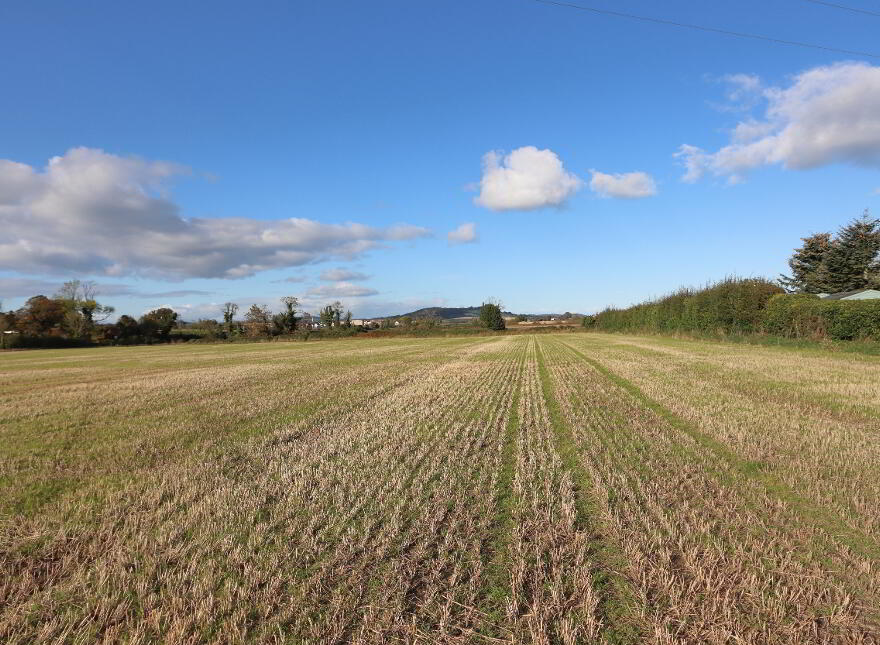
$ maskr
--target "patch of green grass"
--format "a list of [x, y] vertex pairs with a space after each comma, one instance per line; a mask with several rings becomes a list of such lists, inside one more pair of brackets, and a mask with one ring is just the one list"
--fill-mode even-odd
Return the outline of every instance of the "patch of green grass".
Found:
[[0, 510], [11, 512], [26, 517], [33, 516], [41, 507], [58, 499], [68, 492], [77, 487], [78, 480], [71, 478], [54, 478], [42, 479], [23, 483], [15, 481], [14, 477], [1, 477], [0, 482], [0, 490], [7, 491], [6, 500], [0, 499]]
[[[510, 538], [514, 523], [513, 513], [518, 501], [513, 486], [516, 468], [516, 446], [520, 430], [519, 405], [521, 394], [521, 387], [517, 384], [511, 398], [509, 414], [505, 428], [501, 460], [501, 471], [497, 482], [496, 497], [496, 515], [493, 528], [493, 536], [490, 546], [492, 556], [487, 568], [486, 609], [486, 632], [500, 638], [496, 626], [503, 622], [505, 604], [511, 593], [509, 570], [511, 563], [509, 558]], [[523, 361], [521, 357], [519, 365], [521, 370]]]
[[624, 555], [605, 539], [602, 527], [597, 524], [600, 512], [596, 502], [589, 494], [594, 488], [592, 479], [581, 462], [579, 449], [553, 391], [552, 380], [539, 343], [535, 343], [540, 384], [549, 415], [557, 451], [564, 465], [570, 472], [575, 483], [575, 502], [578, 530], [589, 532], [592, 555], [599, 566], [591, 572], [594, 587], [599, 598], [599, 611], [605, 626], [602, 633], [603, 641], [614, 644], [633, 643], [640, 640], [642, 629], [634, 617], [635, 596], [620, 573], [624, 565]]

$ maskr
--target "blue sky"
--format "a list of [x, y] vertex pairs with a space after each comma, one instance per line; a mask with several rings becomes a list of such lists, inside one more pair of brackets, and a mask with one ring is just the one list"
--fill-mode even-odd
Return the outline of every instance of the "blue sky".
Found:
[[[300, 295], [310, 311], [338, 297], [358, 316], [393, 314], [426, 305], [462, 306], [497, 297], [513, 312], [594, 311], [734, 274], [776, 276], [802, 235], [836, 228], [880, 202], [880, 59], [791, 47], [609, 17], [525, 0], [421, 1], [182, 3], [41, 2], [5, 3], [0, 12], [0, 292], [6, 310], [71, 278], [95, 280], [105, 302], [135, 316], [157, 306], [172, 305], [187, 319], [216, 316], [223, 301], [276, 305], [282, 295]], [[878, 54], [880, 19], [800, 0], [724, 3], [590, 0], [590, 6]], [[851, 0], [849, 6], [873, 9], [868, 0]]]

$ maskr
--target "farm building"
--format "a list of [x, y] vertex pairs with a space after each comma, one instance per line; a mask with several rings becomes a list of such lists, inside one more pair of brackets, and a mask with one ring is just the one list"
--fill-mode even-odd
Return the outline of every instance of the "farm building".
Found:
[[818, 294], [820, 298], [830, 300], [855, 300], [876, 299], [880, 299], [880, 290], [872, 289], [860, 289], [856, 290], [831, 294]]

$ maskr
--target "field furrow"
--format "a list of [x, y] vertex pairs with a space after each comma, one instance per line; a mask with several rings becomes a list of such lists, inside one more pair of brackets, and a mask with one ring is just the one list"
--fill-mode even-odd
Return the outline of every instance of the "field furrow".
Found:
[[[562, 344], [547, 343], [546, 358], [567, 419], [576, 427], [584, 461], [602, 490], [615, 527], [616, 539], [626, 553], [630, 579], [639, 592], [648, 632], [662, 642], [726, 642], [746, 634], [752, 642], [802, 642], [817, 638], [839, 642], [865, 642], [874, 629], [870, 603], [875, 601], [874, 585], [851, 585], [824, 562], [827, 554], [816, 548], [823, 536], [814, 536], [809, 525], [792, 524], [797, 518], [784, 503], [758, 483], [742, 475], [723, 460], [600, 373]], [[872, 567], [871, 559], [857, 558], [859, 567]]]
[[675, 340], [571, 333], [454, 338], [19, 352], [0, 356], [0, 641], [6, 643], [124, 643], [455, 644], [867, 644], [880, 642], [879, 427], [880, 370], [874, 359]]

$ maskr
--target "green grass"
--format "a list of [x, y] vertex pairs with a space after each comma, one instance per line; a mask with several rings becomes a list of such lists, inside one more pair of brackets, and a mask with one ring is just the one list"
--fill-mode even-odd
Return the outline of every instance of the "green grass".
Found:
[[605, 539], [606, 532], [601, 525], [600, 510], [596, 499], [590, 494], [594, 489], [593, 481], [581, 461], [580, 449], [563, 415], [553, 389], [552, 380], [539, 344], [536, 350], [539, 376], [543, 397], [548, 410], [558, 453], [565, 466], [571, 473], [576, 484], [575, 499], [578, 529], [590, 533], [591, 554], [600, 565], [592, 572], [594, 588], [599, 592], [601, 617], [604, 623], [603, 638], [607, 643], [619, 644], [636, 642], [640, 639], [642, 627], [632, 620], [633, 606], [636, 601], [621, 573], [624, 563], [624, 556], [614, 545]]

